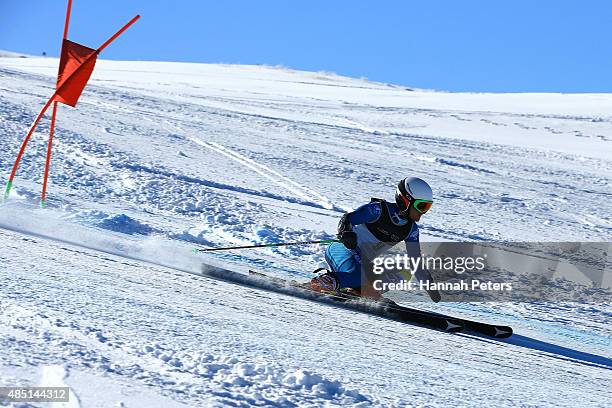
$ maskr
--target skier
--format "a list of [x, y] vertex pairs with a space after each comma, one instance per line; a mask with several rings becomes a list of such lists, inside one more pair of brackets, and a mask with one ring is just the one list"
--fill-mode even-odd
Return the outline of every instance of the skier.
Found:
[[[414, 176], [399, 181], [395, 195], [395, 204], [381, 199], [373, 198], [370, 203], [363, 205], [354, 211], [343, 215], [338, 226], [338, 242], [333, 243], [326, 248], [325, 258], [331, 270], [317, 276], [310, 281], [310, 288], [315, 291], [324, 292], [348, 291], [359, 295], [379, 299], [381, 292], [373, 288], [372, 281], [377, 278], [372, 272], [373, 260], [386, 252], [398, 243], [404, 240], [408, 256], [416, 258], [420, 257], [419, 232], [417, 221], [431, 208], [433, 201], [432, 188], [423, 180]], [[385, 282], [397, 282], [411, 276], [399, 271], [385, 271]], [[431, 279], [429, 272], [419, 268], [414, 273], [419, 280]], [[433, 301], [439, 301], [439, 293], [428, 292]]]

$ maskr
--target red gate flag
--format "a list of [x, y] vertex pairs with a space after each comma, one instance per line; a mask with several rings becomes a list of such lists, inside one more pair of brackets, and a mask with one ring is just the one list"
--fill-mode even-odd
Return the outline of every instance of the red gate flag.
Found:
[[56, 90], [43, 107], [30, 128], [21, 146], [14, 163], [5, 191], [4, 200], [8, 199], [16, 172], [27, 145], [39, 122], [51, 104], [53, 105], [50, 130], [41, 198], [41, 207], [45, 205], [47, 182], [51, 159], [51, 153], [58, 102], [75, 107], [82, 92], [93, 72], [98, 54], [141, 17], [137, 15], [133, 18], [98, 48], [94, 49], [87, 47], [67, 39], [72, 0], [68, 0], [59, 69]]
[[56, 101], [75, 107], [79, 98], [93, 71], [97, 57], [97, 51], [72, 41], [65, 39], [63, 42], [58, 75]]

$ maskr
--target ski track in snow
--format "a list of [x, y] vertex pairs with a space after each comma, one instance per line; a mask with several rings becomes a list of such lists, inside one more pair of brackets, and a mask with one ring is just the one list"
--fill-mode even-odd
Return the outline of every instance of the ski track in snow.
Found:
[[[299, 184], [283, 176], [277, 172], [246, 157], [224, 147], [217, 143], [208, 143], [195, 139], [191, 139], [196, 143], [216, 151], [248, 167], [289, 191], [294, 193], [306, 199], [311, 198], [308, 196], [313, 196], [323, 208], [330, 209], [334, 208], [328, 199], [318, 193]], [[351, 209], [344, 209], [345, 211]]]
[[[433, 184], [436, 204], [421, 225], [423, 239], [474, 240], [609, 241], [612, 236], [611, 200], [612, 117], [602, 108], [611, 104], [607, 95], [549, 95], [497, 96], [419, 92], [325, 74], [256, 67], [100, 62], [76, 109], [60, 106], [46, 212], [33, 211], [40, 191], [49, 122], [44, 118], [30, 142], [0, 221], [4, 226], [69, 242], [79, 239], [92, 242], [111, 230], [123, 237], [109, 255], [0, 230], [0, 275], [7, 284], [0, 288], [0, 381], [64, 381], [76, 390], [74, 401], [84, 406], [117, 404], [159, 406], [238, 405], [313, 406], [341, 404], [385, 406], [424, 405], [563, 405], [603, 406], [611, 371], [597, 362], [610, 361], [609, 305], [541, 304], [438, 305], [439, 310], [508, 323], [520, 334], [507, 343], [462, 336], [452, 336], [274, 294], [228, 284], [116, 256], [146, 237], [177, 246], [171, 257], [178, 262], [191, 245], [220, 246], [332, 238], [341, 213], [377, 197], [392, 198], [397, 181], [410, 173], [428, 179]], [[51, 95], [57, 60], [0, 57], [0, 177], [6, 180], [19, 146], [44, 99]], [[322, 259], [324, 247], [309, 246], [243, 251], [190, 259], [223, 264], [239, 269], [260, 268], [279, 276], [307, 277]], [[92, 382], [121, 390], [104, 400]], [[577, 98], [574, 107], [563, 105], [568, 98]]]

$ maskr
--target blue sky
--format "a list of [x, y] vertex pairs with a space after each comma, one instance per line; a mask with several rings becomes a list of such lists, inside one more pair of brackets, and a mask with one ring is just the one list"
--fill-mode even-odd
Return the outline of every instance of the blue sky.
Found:
[[[74, 0], [69, 38], [95, 48], [136, 13], [142, 14], [142, 19], [104, 52], [101, 58], [280, 65], [311, 71], [325, 70], [344, 75], [422, 88], [456, 91], [524, 92], [612, 92], [612, 2], [591, 0], [421, 1], [270, 0], [248, 1], [174, 0]], [[58, 56], [67, 0], [0, 0], [0, 49]]]

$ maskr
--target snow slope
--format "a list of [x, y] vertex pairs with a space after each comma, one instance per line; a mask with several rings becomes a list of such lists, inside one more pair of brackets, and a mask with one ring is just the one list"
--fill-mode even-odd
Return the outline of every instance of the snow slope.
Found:
[[[310, 246], [246, 251], [203, 256], [190, 253], [193, 244], [208, 246], [332, 238], [340, 214], [376, 196], [391, 198], [398, 179], [414, 173], [433, 184], [436, 204], [422, 221], [422, 239], [491, 240], [611, 241], [612, 95], [510, 94], [455, 94], [417, 90], [320, 73], [303, 72], [274, 67], [141, 62], [100, 61], [76, 110], [60, 106], [46, 211], [37, 209], [48, 124], [45, 119], [33, 138], [17, 175], [11, 197], [0, 209], [0, 273], [5, 284], [0, 287], [0, 382], [37, 384], [52, 379], [70, 385], [82, 406], [237, 405], [318, 406], [322, 404], [402, 405], [568, 405], [605, 406], [612, 370], [609, 326], [612, 310], [609, 304], [521, 304], [441, 305], [437, 309], [512, 325], [518, 334], [507, 341], [491, 341], [467, 335], [449, 335], [200, 276], [205, 263], [241, 271], [259, 267], [279, 276], [305, 277], [322, 259], [322, 248]], [[6, 180], [21, 140], [53, 86], [58, 60], [50, 58], [0, 58], [0, 177]]]
[[[50, 369], [59, 370], [83, 406], [114, 406], [144, 389], [155, 390], [154, 404], [167, 407], [167, 399], [195, 406], [250, 405], [293, 406], [320, 406], [326, 403], [394, 406], [413, 405], [523, 405], [572, 404], [579, 399], [583, 406], [598, 406], [604, 402], [612, 371], [612, 359], [557, 346], [520, 335], [509, 341], [490, 341], [467, 335], [451, 335], [315, 303], [209, 279], [151, 264], [7, 231], [0, 230], [0, 242], [11, 257], [2, 256], [3, 278], [0, 352], [2, 358], [1, 379], [4, 383], [35, 381]], [[579, 348], [594, 347], [587, 339], [594, 336], [582, 311], [566, 309], [564, 326], [572, 322], [572, 333], [586, 339]], [[612, 312], [609, 307], [593, 307], [589, 313], [595, 316]], [[108, 394], [100, 396], [99, 377], [108, 385]], [[534, 320], [516, 328], [527, 333]], [[45, 262], [41, 265], [31, 256], [34, 251]], [[132, 406], [150, 406], [137, 398]], [[17, 371], [26, 368], [31, 371], [24, 376]], [[610, 355], [604, 344], [599, 353]], [[600, 338], [607, 336], [605, 325]], [[94, 384], [82, 379], [93, 378]]]

